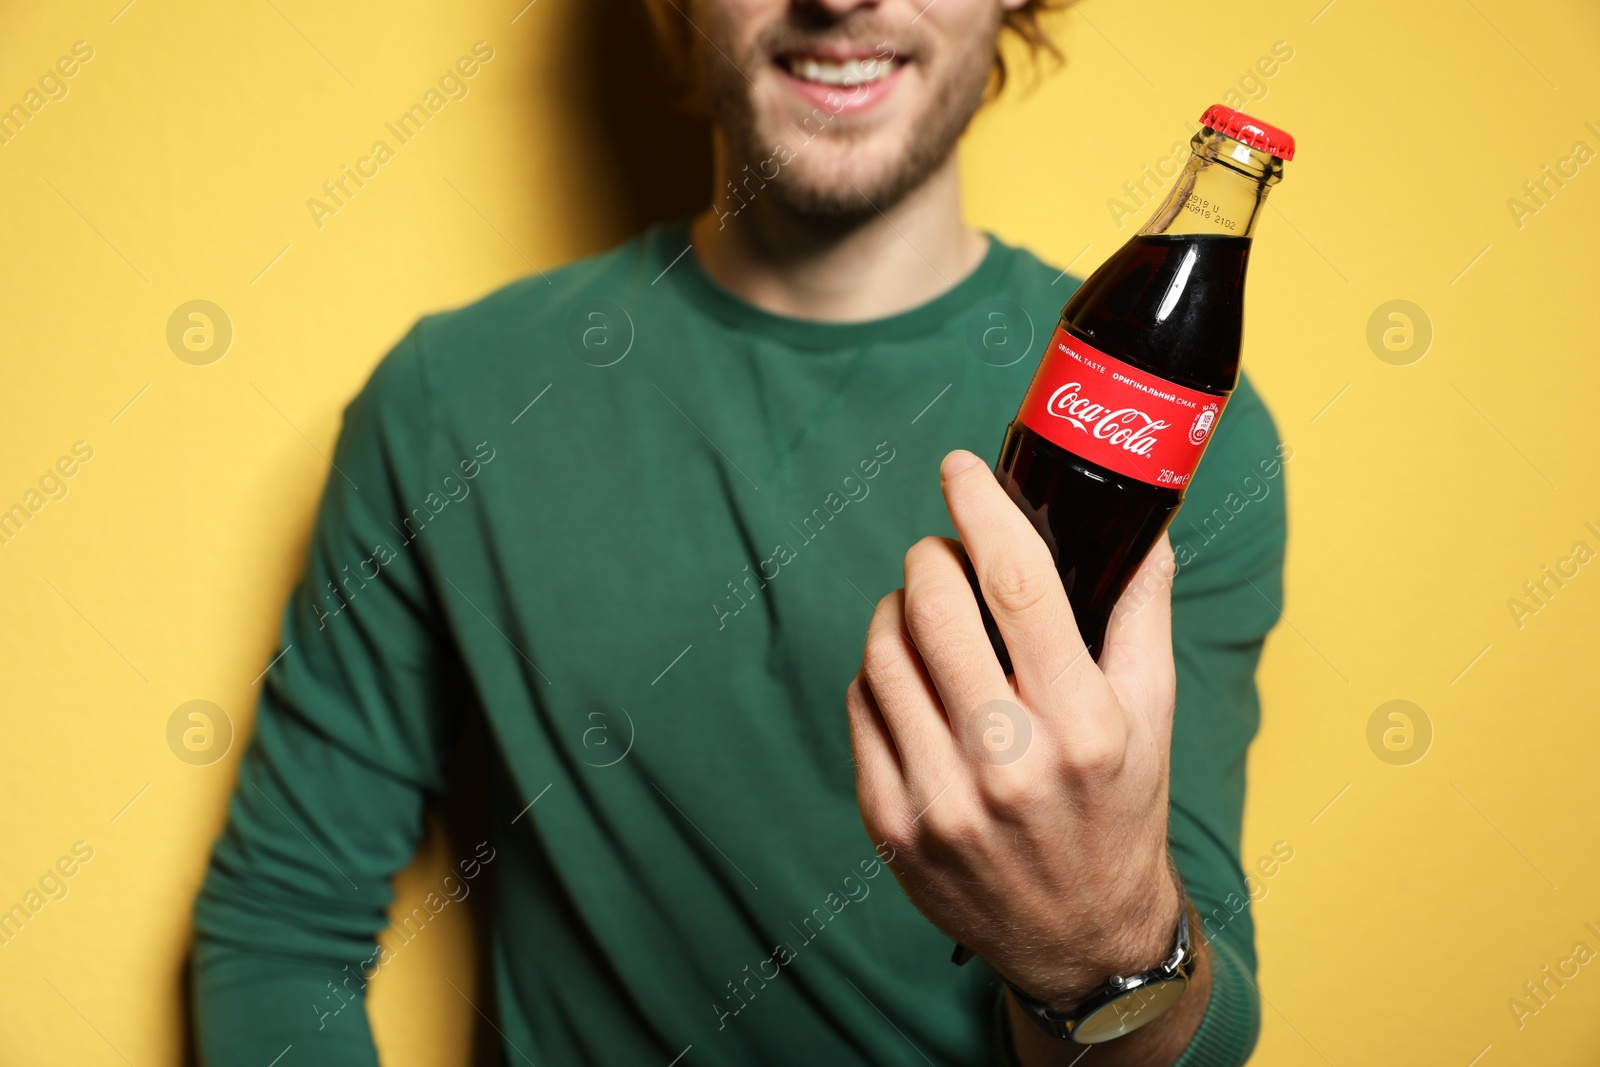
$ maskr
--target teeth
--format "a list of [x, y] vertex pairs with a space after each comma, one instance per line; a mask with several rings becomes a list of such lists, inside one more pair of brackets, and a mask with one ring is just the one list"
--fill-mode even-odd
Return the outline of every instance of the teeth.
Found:
[[893, 72], [893, 61], [884, 58], [852, 59], [841, 62], [817, 59], [812, 57], [797, 56], [788, 58], [787, 64], [790, 72], [801, 79], [821, 84], [848, 88], [880, 81]]

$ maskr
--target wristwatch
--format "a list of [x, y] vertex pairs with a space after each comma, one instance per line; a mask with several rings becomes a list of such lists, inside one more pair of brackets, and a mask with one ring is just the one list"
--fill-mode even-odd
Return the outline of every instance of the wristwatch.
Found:
[[1164, 962], [1152, 969], [1131, 976], [1114, 976], [1068, 1011], [1056, 1011], [1007, 983], [1019, 1006], [1047, 1032], [1056, 1038], [1082, 1045], [1098, 1044], [1124, 1036], [1163, 1016], [1182, 996], [1195, 970], [1199, 954], [1192, 941], [1192, 932], [1198, 925], [1197, 917], [1192, 917], [1193, 907], [1185, 895], [1178, 921], [1173, 952]]

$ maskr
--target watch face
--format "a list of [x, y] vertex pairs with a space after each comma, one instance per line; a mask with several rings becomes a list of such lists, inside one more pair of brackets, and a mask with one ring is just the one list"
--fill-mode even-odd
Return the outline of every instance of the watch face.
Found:
[[1162, 1016], [1183, 995], [1188, 983], [1187, 978], [1178, 977], [1147, 984], [1128, 992], [1082, 1018], [1073, 1033], [1073, 1041], [1082, 1044], [1096, 1044], [1123, 1036]]

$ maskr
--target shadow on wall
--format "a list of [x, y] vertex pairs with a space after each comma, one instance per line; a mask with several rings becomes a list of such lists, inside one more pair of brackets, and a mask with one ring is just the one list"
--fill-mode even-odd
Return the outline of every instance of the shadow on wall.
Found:
[[[683, 95], [671, 76], [640, 0], [578, 0], [568, 42], [547, 42], [540, 47], [564, 55], [563, 66], [573, 72], [557, 105], [591, 133], [585, 148], [599, 156], [586, 169], [606, 175], [605, 181], [560, 191], [573, 201], [566, 206], [606, 220], [603, 247], [623, 241], [655, 223], [692, 216], [709, 203], [712, 170], [710, 125], [676, 103]], [[448, 791], [438, 810], [446, 826], [450, 855], [466, 855], [491, 833], [486, 784], [495, 758], [479, 712], [474, 711], [448, 774]], [[475, 946], [480, 1007], [495, 1018], [490, 942], [494, 887], [485, 894], [473, 893], [468, 907]], [[186, 1067], [198, 1064], [192, 1012], [191, 959], [185, 958], [176, 979], [185, 1022], [180, 1062]], [[499, 1067], [503, 1062], [500, 1038], [481, 1015], [474, 1022], [472, 1067]]]

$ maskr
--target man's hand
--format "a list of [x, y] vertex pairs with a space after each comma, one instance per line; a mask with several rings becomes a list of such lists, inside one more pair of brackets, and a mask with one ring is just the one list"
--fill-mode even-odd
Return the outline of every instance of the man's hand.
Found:
[[[905, 559], [905, 585], [879, 602], [866, 636], [863, 666], [847, 692], [859, 805], [869, 834], [896, 849], [895, 874], [912, 901], [939, 928], [978, 954], [1018, 988], [1055, 1007], [1068, 1007], [1110, 977], [1151, 968], [1170, 955], [1181, 899], [1167, 856], [1169, 750], [1175, 693], [1170, 607], [1173, 554], [1165, 536], [1152, 550], [1112, 616], [1100, 665], [1088, 655], [1047, 547], [982, 461], [958, 450], [941, 464], [943, 491], [961, 542], [929, 537], [912, 546]], [[1005, 676], [988, 640], [962, 558], [963, 545], [1012, 659], [1014, 676]]]

